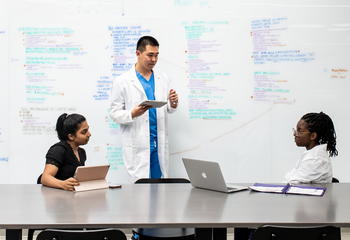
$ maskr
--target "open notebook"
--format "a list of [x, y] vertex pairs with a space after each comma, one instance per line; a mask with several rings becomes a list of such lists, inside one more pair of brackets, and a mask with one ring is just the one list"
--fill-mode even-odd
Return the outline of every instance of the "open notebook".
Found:
[[295, 185], [287, 184], [283, 185], [269, 184], [260, 183], [256, 183], [253, 185], [249, 186], [249, 189], [260, 192], [280, 193], [285, 194], [295, 194], [306, 195], [321, 196], [325, 193], [326, 189], [325, 187], [320, 187], [304, 185]]

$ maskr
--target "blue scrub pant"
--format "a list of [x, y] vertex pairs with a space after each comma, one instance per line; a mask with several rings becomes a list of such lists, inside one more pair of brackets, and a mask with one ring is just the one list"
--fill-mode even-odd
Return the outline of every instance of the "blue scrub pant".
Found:
[[158, 145], [157, 138], [153, 138], [151, 139], [150, 148], [150, 178], [161, 178], [162, 174], [160, 167], [160, 165], [158, 155]]

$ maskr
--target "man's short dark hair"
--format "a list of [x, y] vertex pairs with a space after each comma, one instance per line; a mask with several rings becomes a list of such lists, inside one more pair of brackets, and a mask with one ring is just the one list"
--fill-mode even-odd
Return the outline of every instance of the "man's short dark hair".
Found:
[[154, 37], [150, 36], [144, 36], [140, 38], [137, 43], [137, 48], [135, 48], [141, 52], [145, 51], [146, 50], [146, 46], [149, 45], [157, 47], [159, 47], [159, 43], [158, 42]]

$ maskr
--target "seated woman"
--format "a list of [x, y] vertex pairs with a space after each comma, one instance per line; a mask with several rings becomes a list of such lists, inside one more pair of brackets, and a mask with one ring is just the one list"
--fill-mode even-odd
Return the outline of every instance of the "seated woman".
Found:
[[[332, 166], [330, 158], [338, 155], [338, 152], [336, 148], [336, 134], [333, 122], [327, 114], [322, 112], [318, 113], [308, 113], [301, 117], [297, 124], [297, 129], [293, 131], [295, 143], [299, 147], [305, 147], [306, 151], [302, 155], [301, 159], [297, 161], [296, 166], [286, 174], [286, 178], [287, 182], [292, 184], [307, 183], [331, 183], [333, 175], [332, 170]], [[251, 238], [254, 229], [246, 228], [235, 228], [234, 233], [234, 240], [246, 240]]]
[[78, 166], [84, 166], [86, 159], [86, 154], [84, 149], [78, 146], [87, 144], [91, 135], [89, 131], [89, 126], [84, 116], [77, 114], [69, 114], [63, 113], [58, 119], [56, 125], [56, 129], [60, 142], [57, 143], [50, 147], [46, 155], [46, 163], [44, 171], [41, 177], [41, 183], [46, 186], [56, 188], [60, 188], [66, 190], [73, 191], [75, 186], [79, 185], [79, 182], [73, 178], [75, 171]]
[[320, 113], [310, 113], [306, 114], [298, 121], [296, 130], [294, 130], [294, 136], [296, 145], [300, 147], [305, 147], [306, 151], [302, 155], [301, 159], [299, 159], [294, 168], [286, 174], [286, 178], [289, 183], [331, 183], [333, 175], [332, 170], [332, 166], [330, 158], [338, 155], [338, 152], [336, 148], [336, 134], [333, 123], [330, 117], [321, 111]]

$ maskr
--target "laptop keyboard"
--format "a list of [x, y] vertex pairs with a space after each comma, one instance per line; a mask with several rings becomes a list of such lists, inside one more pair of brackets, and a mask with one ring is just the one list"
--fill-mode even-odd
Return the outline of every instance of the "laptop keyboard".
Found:
[[238, 189], [238, 187], [231, 184], [227, 184], [227, 189], [229, 190], [233, 190]]

